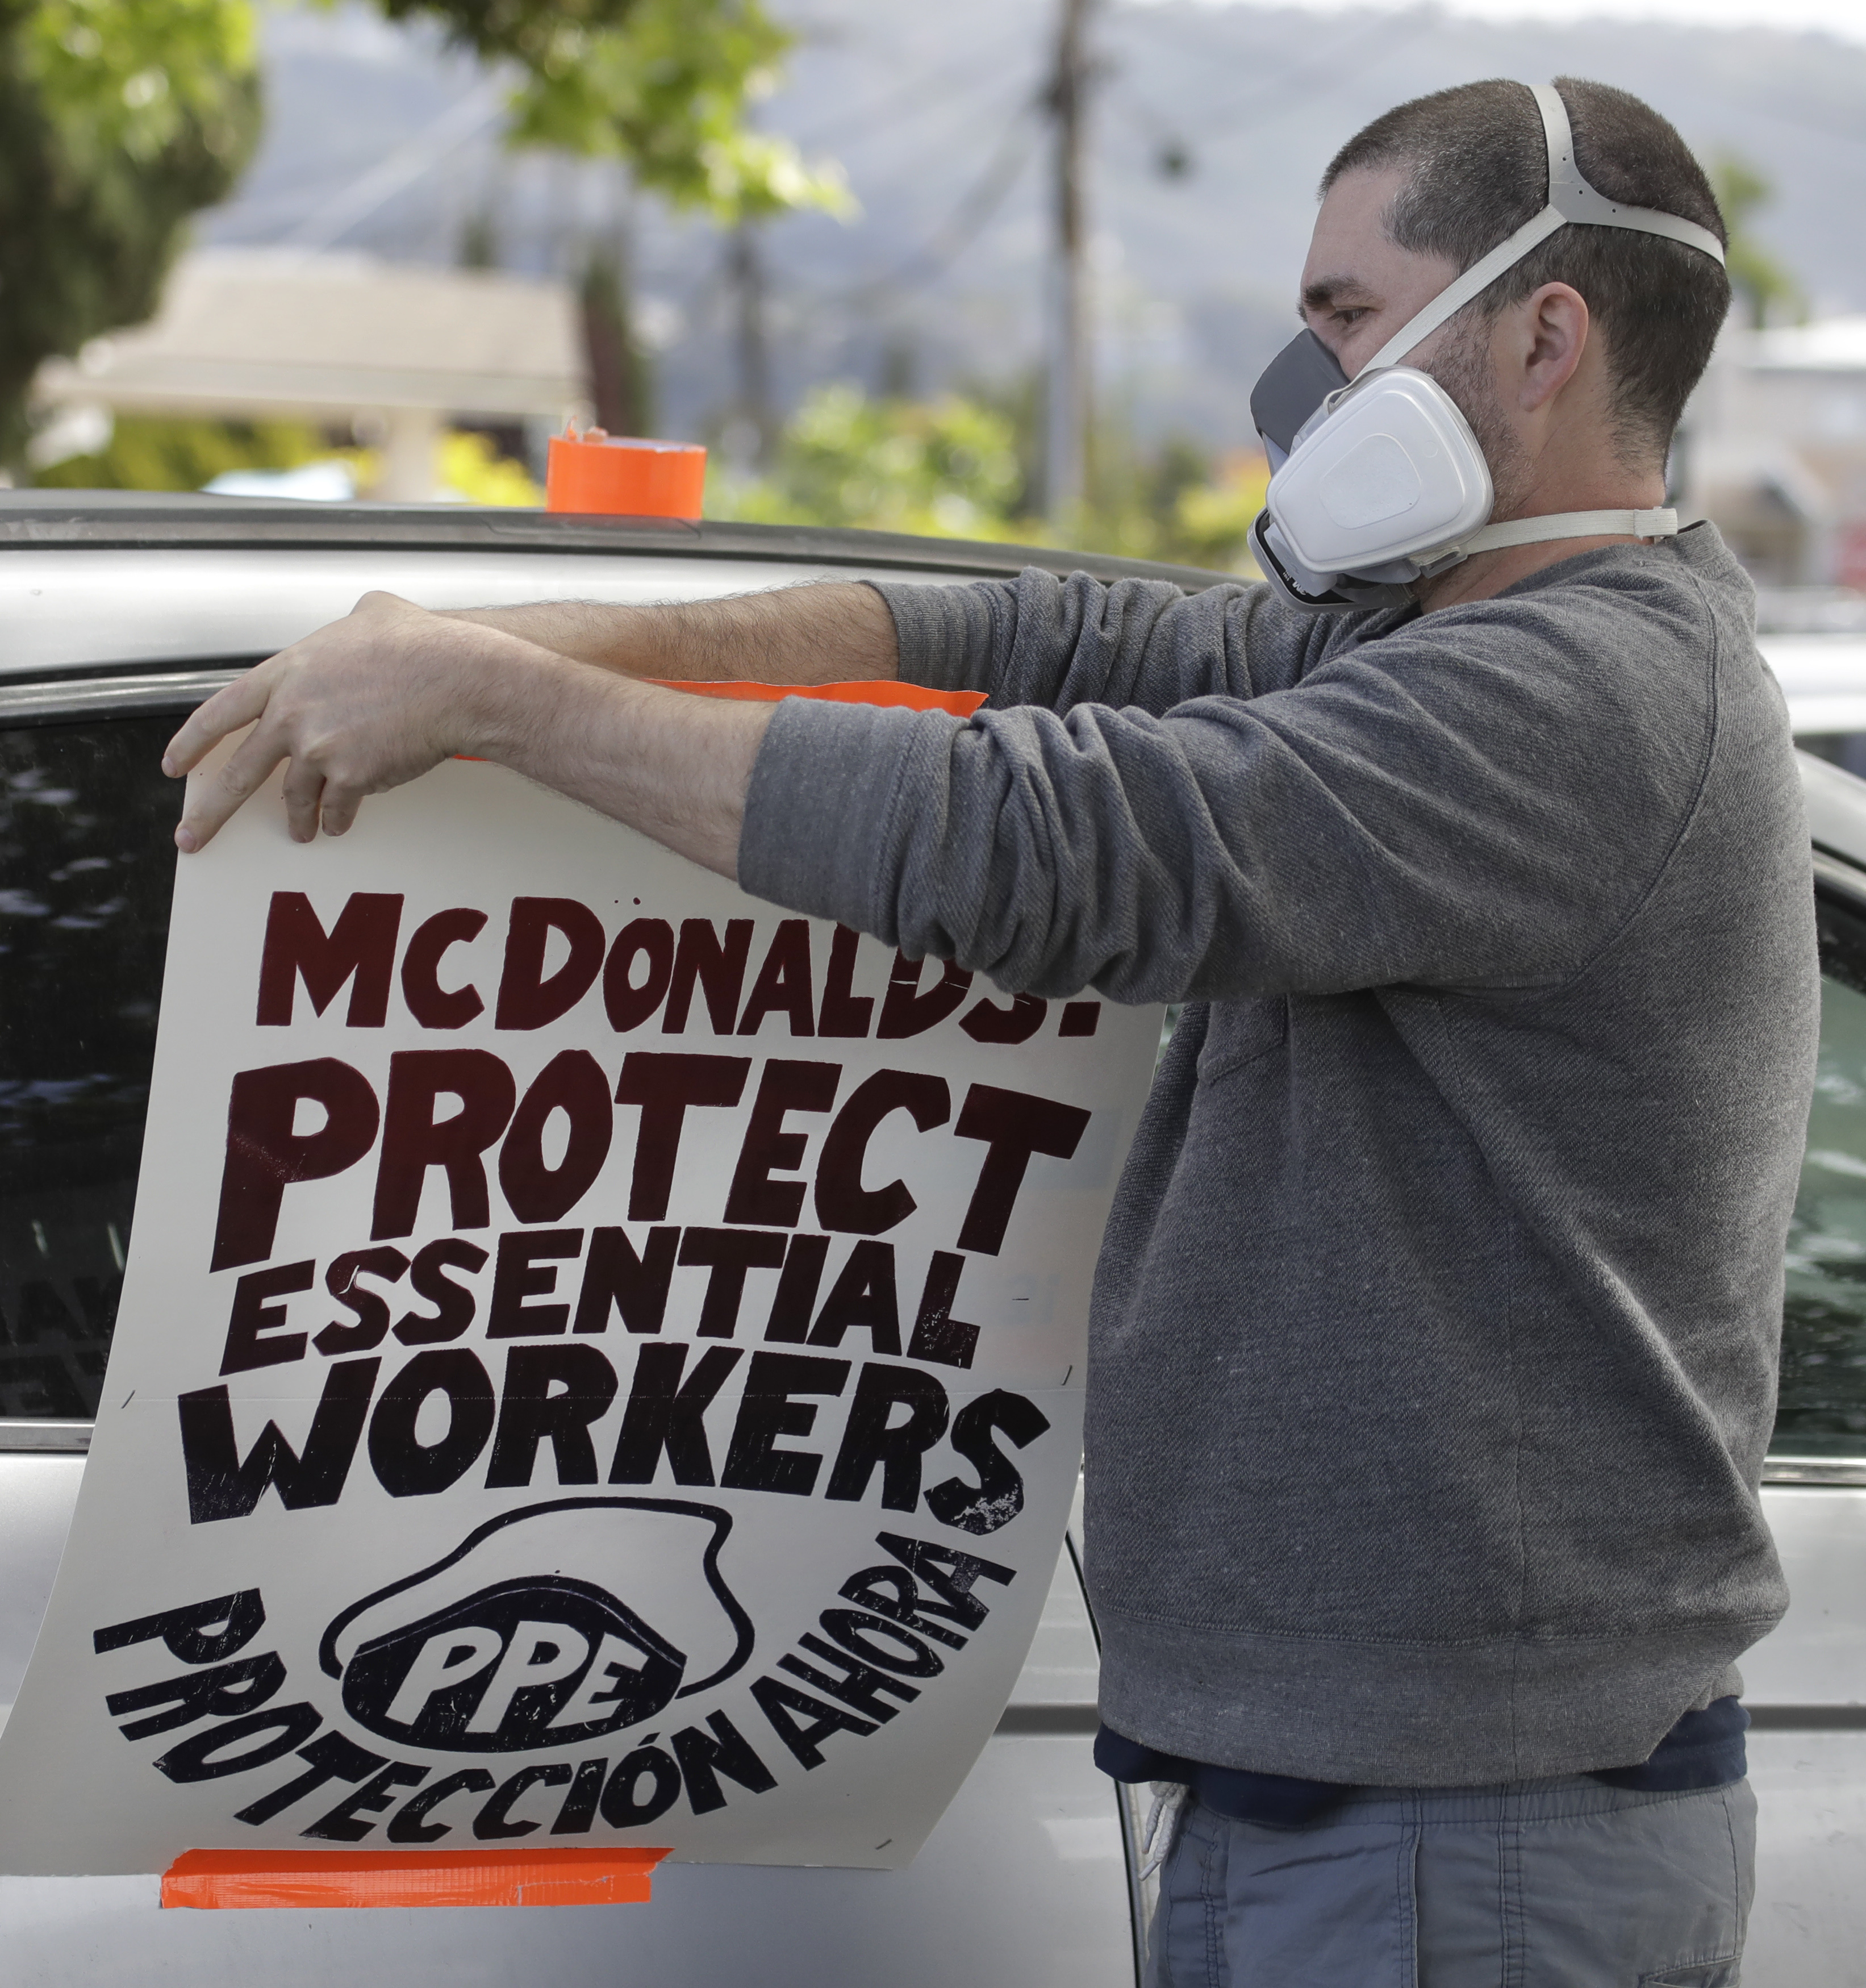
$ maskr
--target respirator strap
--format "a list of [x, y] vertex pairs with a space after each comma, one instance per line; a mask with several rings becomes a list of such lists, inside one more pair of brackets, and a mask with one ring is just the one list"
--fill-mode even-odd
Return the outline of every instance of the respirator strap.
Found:
[[1570, 121], [1560, 93], [1551, 86], [1530, 86], [1542, 117], [1548, 154], [1549, 201], [1542, 211], [1462, 274], [1391, 338], [1355, 376], [1394, 366], [1439, 326], [1553, 233], [1567, 225], [1607, 226], [1655, 235], [1691, 246], [1724, 265], [1725, 252], [1714, 233], [1681, 217], [1612, 202], [1583, 178], [1575, 162]]
[[1675, 536], [1680, 529], [1676, 509], [1662, 508], [1648, 509], [1604, 509], [1541, 516], [1486, 525], [1428, 570], [1433, 573], [1481, 553], [1542, 543], [1600, 536], [1631, 536], [1645, 539]]

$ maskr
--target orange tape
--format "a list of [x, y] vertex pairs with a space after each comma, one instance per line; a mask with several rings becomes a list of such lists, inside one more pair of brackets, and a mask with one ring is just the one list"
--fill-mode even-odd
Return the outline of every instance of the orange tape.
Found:
[[942, 692], [909, 683], [891, 680], [854, 681], [807, 685], [777, 684], [749, 681], [684, 681], [653, 679], [662, 687], [701, 696], [773, 702], [792, 696], [818, 700], [852, 702], [921, 711], [940, 710], [962, 718], [969, 717], [987, 701], [987, 693], [965, 691]]
[[164, 1908], [208, 1909], [556, 1905], [651, 1902], [653, 1868], [670, 1853], [666, 1848], [634, 1848], [438, 1853], [193, 1850], [179, 1857], [162, 1878], [161, 1902]]

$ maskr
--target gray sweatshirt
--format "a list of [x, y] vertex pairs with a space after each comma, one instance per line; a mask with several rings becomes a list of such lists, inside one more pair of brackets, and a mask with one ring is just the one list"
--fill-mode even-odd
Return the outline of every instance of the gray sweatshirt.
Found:
[[1091, 1316], [1087, 1456], [1088, 1574], [1103, 1639], [1102, 1714], [1116, 1730], [1165, 1752], [1238, 1769], [1360, 1783], [1469, 1785], [1641, 1761], [1685, 1709], [1740, 1687], [1732, 1661], [1780, 1617], [1786, 1594], [1757, 1494], [1773, 1412], [1785, 1240], [1810, 1100], [1819, 1006], [1808, 847], [1783, 699], [1755, 649], [1751, 589], [1709, 526], [1670, 542], [1577, 555], [1487, 600], [1435, 612], [1304, 618], [1259, 587], [1022, 578], [947, 588], [886, 584], [908, 679], [991, 693], [975, 719], [793, 700], [779, 705], [754, 770], [739, 866], [745, 888], [1041, 994], [1186, 1001], [1107, 1224]]

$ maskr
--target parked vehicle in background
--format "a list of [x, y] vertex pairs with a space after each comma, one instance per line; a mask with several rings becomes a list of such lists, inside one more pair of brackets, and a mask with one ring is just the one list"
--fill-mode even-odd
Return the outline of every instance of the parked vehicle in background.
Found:
[[[1022, 563], [1165, 577], [1192, 590], [1220, 576], [1119, 560], [850, 532], [600, 523], [507, 512], [254, 504], [214, 499], [0, 493], [0, 1716], [15, 1692], [56, 1567], [103, 1377], [128, 1242], [164, 958], [179, 793], [157, 764], [178, 716], [239, 670], [381, 587], [434, 607], [566, 597], [614, 601], [695, 600], [823, 576], [951, 580], [1013, 573]], [[281, 1988], [407, 1977], [469, 1988], [522, 1983], [704, 1984], [756, 1980], [762, 1988], [1109, 1988], [1135, 1981], [1148, 1895], [1137, 1844], [1147, 1791], [1124, 1796], [1092, 1767], [1097, 1656], [1072, 1530], [1031, 1655], [993, 1740], [918, 1859], [904, 1872], [668, 1865], [647, 1906], [466, 1912], [157, 1913], [154, 1878], [0, 1879], [0, 1948], [7, 1988], [264, 1980]], [[1752, 1771], [1763, 1807], [1758, 1899], [1745, 1979], [1753, 1988], [1844, 1988], [1866, 1973], [1866, 782], [1804, 757], [1825, 975], [1820, 1070], [1807, 1165], [1790, 1242], [1782, 1408], [1763, 1495], [1796, 1596], [1786, 1622], [1746, 1658]]]

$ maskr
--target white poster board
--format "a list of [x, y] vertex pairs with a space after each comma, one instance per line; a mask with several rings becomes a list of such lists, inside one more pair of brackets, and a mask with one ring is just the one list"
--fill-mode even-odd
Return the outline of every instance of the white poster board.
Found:
[[503, 770], [458, 761], [368, 805], [349, 837], [292, 844], [274, 788], [179, 868], [134, 1237], [102, 1409], [49, 1613], [0, 1749], [0, 1870], [16, 1873], [148, 1872], [191, 1848], [455, 1850], [667, 1845], [682, 1860], [897, 1867], [910, 1859], [972, 1766], [1020, 1668], [1053, 1568], [1079, 1461], [1084, 1318], [1101, 1226], [1148, 1080], [1158, 1011], [1000, 997], [986, 984], [778, 909]]

